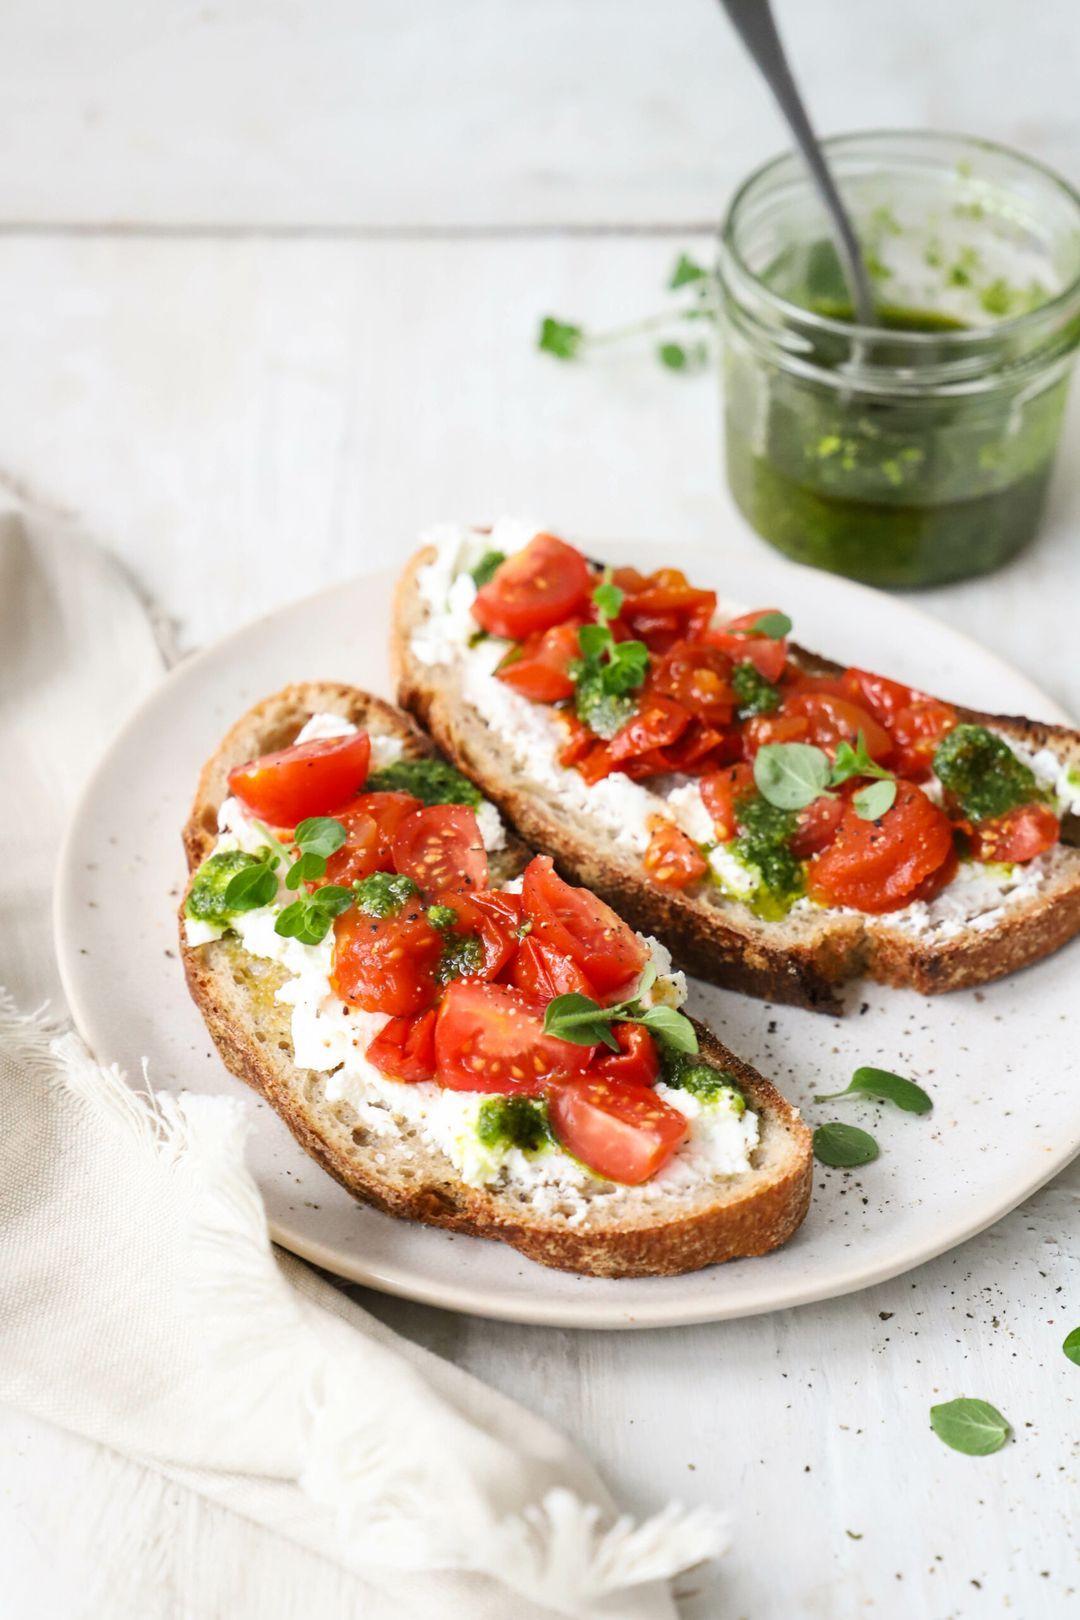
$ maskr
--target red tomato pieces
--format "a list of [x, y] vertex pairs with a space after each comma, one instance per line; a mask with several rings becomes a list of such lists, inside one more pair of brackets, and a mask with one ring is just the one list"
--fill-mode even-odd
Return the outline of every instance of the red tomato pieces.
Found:
[[650, 684], [654, 690], [676, 700], [686, 711], [700, 719], [715, 725], [726, 725], [732, 720], [738, 697], [730, 683], [732, 663], [725, 653], [713, 647], [681, 641], [675, 644], [662, 658], [651, 673]]
[[519, 896], [495, 891], [471, 892], [451, 891], [438, 895], [436, 903], [450, 907], [456, 912], [456, 921], [452, 926], [454, 934], [478, 936], [483, 946], [483, 962], [472, 976], [487, 980], [496, 978], [511, 961], [518, 944], [518, 933], [522, 912]]
[[663, 1167], [690, 1133], [688, 1118], [658, 1096], [650, 1086], [617, 1082], [594, 1072], [584, 1077], [555, 1083], [549, 1094], [549, 1117], [558, 1140], [571, 1153], [596, 1172], [613, 1181], [629, 1185], [640, 1185]]
[[435, 974], [442, 952], [442, 937], [429, 921], [420, 906], [383, 918], [374, 918], [353, 908], [336, 918], [334, 925], [335, 940], [330, 978], [331, 987], [341, 999], [370, 1012], [385, 1012], [396, 1016], [420, 1013], [433, 1004], [438, 988]]
[[392, 1017], [368, 1045], [365, 1056], [370, 1063], [388, 1077], [408, 1083], [417, 1083], [434, 1079], [436, 1074], [435, 1045], [436, 1012], [434, 1008], [417, 1015]]
[[[627, 592], [619, 616], [633, 636], [644, 641], [652, 653], [664, 653], [680, 639], [697, 639], [708, 625], [716, 606], [716, 592], [699, 590], [689, 585], [684, 574], [677, 569], [659, 569], [646, 578], [636, 577], [632, 582], [638, 589], [622, 588]], [[619, 570], [616, 576], [628, 577], [632, 571]]]
[[616, 1053], [605, 1047], [599, 1047], [589, 1073], [599, 1075], [608, 1080], [627, 1085], [653, 1086], [660, 1075], [660, 1061], [655, 1042], [647, 1028], [640, 1024], [630, 1023], [616, 1023], [611, 1030], [621, 1049]]
[[359, 731], [348, 735], [309, 741], [258, 758], [232, 768], [228, 776], [229, 789], [253, 814], [274, 827], [293, 828], [301, 821], [312, 816], [329, 815], [360, 791], [367, 777], [370, 759], [370, 739], [366, 732]]
[[809, 741], [810, 726], [808, 719], [802, 715], [789, 715], [782, 712], [751, 717], [744, 725], [742, 735], [743, 752], [747, 760], [752, 760], [761, 746], [781, 743]]
[[844, 905], [876, 915], [898, 909], [917, 897], [926, 898], [923, 886], [955, 861], [952, 826], [946, 815], [916, 786], [900, 779], [894, 804], [877, 823], [860, 818], [851, 802], [846, 801], [838, 829], [830, 845], [810, 862], [807, 877], [809, 895], [829, 905]]
[[463, 979], [451, 983], [438, 1010], [435, 1035], [436, 1062], [440, 1084], [454, 1090], [540, 1096], [554, 1078], [585, 1072], [594, 1048], [578, 1046], [543, 1033], [544, 1008], [508, 986]]
[[896, 745], [895, 767], [899, 773], [917, 781], [926, 780], [931, 773], [934, 755], [940, 742], [957, 724], [956, 710], [950, 705], [931, 698], [919, 700], [901, 709], [894, 718], [889, 728]]
[[756, 792], [753, 770], [749, 764], [741, 762], [708, 775], [701, 780], [700, 791], [706, 809], [713, 821], [718, 842], [728, 842], [736, 836], [738, 827], [735, 811], [736, 802]]
[[559, 952], [530, 934], [522, 940], [510, 966], [510, 981], [531, 1000], [544, 1004], [561, 994], [578, 993], [598, 1000], [596, 989], [578, 964], [571, 956]]
[[667, 818], [658, 817], [653, 820], [650, 841], [643, 857], [645, 872], [658, 887], [680, 890], [700, 880], [708, 873], [708, 866], [699, 849], [682, 830]]
[[638, 979], [647, 959], [647, 951], [641, 939], [614, 911], [588, 889], [570, 887], [556, 874], [551, 857], [535, 856], [525, 870], [522, 896], [527, 917], [532, 921], [537, 940], [574, 960], [595, 986], [601, 998], [613, 998]]
[[484, 890], [488, 885], [488, 862], [475, 813], [470, 806], [444, 805], [425, 806], [403, 820], [391, 839], [391, 851], [395, 870], [413, 879], [424, 896], [431, 898], [443, 891]]
[[734, 662], [749, 660], [763, 677], [772, 682], [778, 681], [783, 673], [787, 659], [787, 640], [753, 635], [752, 628], [766, 613], [777, 611], [773, 609], [759, 609], [729, 621], [722, 629], [708, 631], [705, 638], [708, 644], [722, 651]]
[[479, 590], [471, 611], [482, 628], [494, 635], [518, 641], [559, 624], [585, 605], [591, 592], [592, 578], [587, 562], [579, 551], [553, 536], [541, 532], [528, 545], [505, 560], [488, 583]]
[[1060, 820], [1046, 804], [1032, 803], [1017, 807], [999, 816], [975, 824], [970, 835], [971, 852], [976, 860], [987, 862], [1024, 863], [1054, 846], [1060, 837]]
[[788, 844], [793, 854], [802, 860], [818, 854], [831, 843], [839, 827], [843, 814], [845, 801], [840, 797], [823, 795], [799, 812], [795, 830]]
[[861, 731], [867, 752], [877, 762], [889, 762], [894, 751], [892, 738], [867, 709], [848, 700], [826, 692], [799, 692], [785, 699], [782, 708], [782, 717], [806, 720], [808, 730], [806, 739], [833, 757], [840, 742], [845, 740], [854, 746]]
[[609, 756], [614, 765], [654, 748], [661, 748], [676, 741], [685, 730], [689, 722], [689, 715], [681, 705], [664, 696], [644, 696], [635, 714], [615, 735], [608, 746]]
[[358, 795], [346, 809], [335, 811], [335, 817], [346, 829], [346, 842], [328, 860], [325, 875], [311, 886], [320, 886], [324, 883], [345, 885], [363, 879], [375, 870], [392, 870], [391, 839], [403, 820], [421, 808], [421, 801], [406, 792], [389, 791]]
[[534, 702], [554, 703], [572, 696], [575, 688], [569, 673], [570, 666], [580, 655], [578, 626], [576, 622], [560, 624], [529, 637], [495, 673], [501, 681]]

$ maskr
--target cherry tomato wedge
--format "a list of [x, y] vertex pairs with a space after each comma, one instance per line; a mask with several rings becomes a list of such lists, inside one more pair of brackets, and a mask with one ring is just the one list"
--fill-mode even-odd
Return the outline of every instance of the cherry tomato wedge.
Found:
[[705, 638], [709, 645], [718, 648], [735, 662], [749, 660], [762, 676], [774, 683], [783, 673], [787, 659], [787, 640], [752, 634], [753, 628], [766, 613], [777, 611], [772, 609], [759, 609], [732, 619], [723, 628], [707, 631]]
[[702, 778], [700, 790], [705, 807], [712, 819], [718, 841], [726, 842], [735, 837], [738, 829], [735, 808], [736, 802], [756, 792], [753, 770], [749, 764], [742, 762], [722, 769]]
[[699, 849], [683, 831], [667, 818], [656, 817], [654, 821], [649, 843], [643, 858], [644, 869], [653, 883], [663, 888], [680, 890], [702, 879], [708, 873], [708, 866]]
[[597, 992], [591, 981], [573, 958], [546, 945], [532, 935], [527, 935], [521, 942], [510, 968], [510, 981], [530, 999], [543, 1004], [562, 994], [578, 993], [597, 1000]]
[[518, 929], [522, 915], [520, 896], [493, 891], [471, 892], [450, 891], [438, 895], [436, 904], [449, 906], [455, 911], [457, 919], [453, 926], [454, 933], [479, 937], [483, 947], [483, 961], [474, 976], [487, 980], [496, 978], [514, 957], [518, 944]]
[[868, 710], [844, 698], [820, 691], [799, 693], [784, 699], [782, 714], [788, 718], [805, 719], [808, 727], [807, 741], [823, 749], [831, 758], [842, 740], [854, 745], [860, 732], [864, 737], [866, 749], [872, 759], [881, 762], [890, 760], [894, 751], [893, 740]]
[[918, 700], [924, 699], [926, 695], [898, 682], [873, 673], [852, 667], [844, 671], [841, 681], [851, 699], [873, 713], [883, 726], [891, 730], [898, 713]]
[[508, 660], [496, 672], [498, 679], [533, 702], [554, 703], [570, 697], [574, 691], [574, 684], [569, 674], [569, 667], [580, 655], [577, 622], [559, 624], [527, 639], [517, 655], [512, 652]]
[[917, 781], [924, 780], [931, 774], [934, 755], [940, 742], [957, 724], [957, 714], [953, 707], [936, 699], [928, 698], [918, 700], [898, 711], [888, 728], [896, 744], [895, 767], [899, 773]]
[[610, 759], [616, 764], [652, 749], [674, 743], [685, 730], [689, 722], [689, 714], [681, 705], [664, 696], [645, 696], [634, 716], [612, 738], [608, 750]]
[[600, 1074], [589, 1074], [584, 1077], [555, 1083], [548, 1094], [549, 1113], [554, 1132], [564, 1147], [597, 1173], [619, 1183], [637, 1185], [651, 1178], [671, 1158], [690, 1132], [687, 1118], [658, 1096], [650, 1086], [616, 1082]]
[[509, 986], [462, 979], [450, 984], [439, 1009], [435, 1035], [436, 1060], [439, 1083], [453, 1090], [541, 1095], [555, 1077], [583, 1073], [593, 1055], [593, 1048], [574, 1045], [543, 1032], [544, 1008]]
[[537, 939], [561, 954], [570, 956], [590, 979], [602, 998], [627, 988], [640, 974], [648, 957], [643, 941], [613, 910], [589, 890], [568, 885], [556, 874], [551, 857], [535, 856], [525, 870], [522, 896], [527, 917], [532, 921]]
[[444, 891], [484, 890], [488, 885], [488, 862], [475, 813], [471, 807], [460, 805], [433, 805], [424, 807], [403, 820], [391, 839], [391, 851], [395, 870], [413, 879], [425, 897], [433, 897]]
[[605, 1047], [598, 1047], [596, 1056], [589, 1072], [620, 1084], [652, 1087], [660, 1076], [660, 1062], [654, 1038], [642, 1024], [618, 1023], [613, 1025], [612, 1032], [621, 1049], [616, 1053]]
[[488, 633], [518, 641], [560, 623], [586, 604], [593, 583], [586, 560], [579, 551], [553, 536], [542, 533], [502, 563], [490, 581], [478, 593], [472, 608], [474, 618]]
[[811, 861], [807, 876], [810, 897], [831, 905], [843, 905], [874, 914], [900, 909], [913, 899], [922, 886], [955, 859], [952, 826], [945, 814], [916, 785], [900, 780], [894, 805], [877, 823], [860, 818], [851, 802], [846, 802], [835, 837], [825, 850]]
[[810, 727], [808, 719], [802, 715], [789, 715], [782, 712], [751, 717], [744, 725], [742, 735], [743, 752], [747, 760], [752, 760], [761, 747], [772, 744], [794, 742], [805, 742], [809, 740]]
[[975, 859], [984, 862], [1025, 862], [1053, 847], [1060, 837], [1060, 820], [1046, 804], [1032, 803], [1014, 808], [1000, 816], [977, 823], [970, 834], [971, 852]]
[[442, 952], [442, 939], [421, 908], [408, 909], [385, 918], [374, 918], [353, 908], [335, 919], [334, 932], [335, 937], [330, 982], [335, 994], [366, 1011], [403, 1015], [419, 1013], [432, 1005], [438, 989], [435, 974]]
[[421, 801], [408, 793], [389, 791], [358, 795], [345, 809], [334, 813], [346, 830], [346, 842], [328, 859], [325, 875], [316, 886], [326, 883], [345, 885], [364, 878], [377, 870], [392, 870], [391, 840], [401, 821], [421, 808]]
[[370, 759], [370, 741], [367, 733], [360, 731], [348, 735], [309, 741], [258, 758], [232, 768], [227, 778], [230, 791], [254, 814], [274, 827], [292, 828], [308, 817], [330, 814], [360, 791], [367, 777]]
[[844, 799], [834, 796], [821, 796], [799, 812], [795, 830], [788, 844], [793, 854], [802, 860], [818, 854], [831, 843], [839, 827], [844, 812]]
[[712, 724], [725, 725], [731, 721], [737, 700], [736, 694], [730, 683], [732, 663], [725, 653], [714, 647], [684, 641], [675, 644], [661, 659], [652, 673], [651, 684], [654, 690], [674, 699], [691, 714]]
[[435, 1077], [435, 1038], [436, 1010], [432, 1008], [415, 1016], [392, 1017], [368, 1045], [365, 1056], [370, 1063], [388, 1077], [409, 1083], [428, 1081]]

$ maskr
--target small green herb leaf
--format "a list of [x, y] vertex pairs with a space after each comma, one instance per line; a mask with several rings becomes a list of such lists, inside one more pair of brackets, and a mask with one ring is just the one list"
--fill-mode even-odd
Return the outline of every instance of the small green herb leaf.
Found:
[[959, 1398], [930, 1408], [930, 1424], [937, 1436], [953, 1449], [966, 1455], [979, 1456], [995, 1453], [1004, 1445], [1011, 1432], [1010, 1425], [1000, 1412], [987, 1402], [974, 1398]]
[[618, 617], [624, 600], [624, 593], [606, 577], [595, 589], [593, 593], [593, 601], [605, 621]]
[[828, 785], [830, 773], [830, 763], [825, 752], [809, 743], [766, 744], [758, 750], [754, 760], [754, 779], [760, 793], [771, 805], [784, 810], [797, 810], [807, 806], [824, 793]]
[[256, 909], [271, 903], [277, 894], [278, 883], [276, 874], [271, 864], [260, 862], [237, 871], [229, 880], [223, 894], [223, 906], [226, 911], [239, 912]]
[[860, 729], [854, 747], [845, 740], [838, 744], [831, 774], [831, 785], [837, 786], [852, 778], [861, 776], [893, 781], [893, 774], [873, 760], [867, 752], [864, 735]]
[[657, 357], [664, 366], [671, 370], [682, 370], [686, 369], [688, 361], [687, 349], [683, 345], [672, 342], [667, 342], [659, 345], [657, 349]]
[[880, 780], [869, 784], [855, 793], [852, 800], [856, 813], [861, 819], [869, 821], [878, 821], [892, 806], [896, 800], [897, 788], [895, 780]]
[[699, 1051], [699, 1045], [696, 1032], [690, 1020], [672, 1007], [660, 1005], [649, 1008], [636, 1020], [643, 1024], [653, 1035], [680, 1052], [693, 1055]]
[[1076, 1327], [1068, 1334], [1063, 1342], [1062, 1349], [1066, 1357], [1075, 1364], [1080, 1365], [1080, 1327]]
[[470, 572], [478, 590], [488, 584], [505, 559], [505, 553], [497, 550], [488, 550]]
[[748, 629], [746, 633], [753, 636], [762, 636], [772, 639], [783, 640], [792, 630], [792, 621], [788, 615], [778, 611], [770, 611], [760, 615]]
[[293, 840], [301, 855], [310, 854], [327, 858], [341, 848], [346, 840], [346, 829], [340, 821], [329, 817], [314, 817], [302, 821], [295, 830]]
[[572, 360], [578, 357], [585, 340], [585, 333], [580, 326], [558, 320], [550, 316], [545, 316], [542, 321], [537, 341], [537, 345], [540, 350], [562, 360]]
[[697, 282], [708, 279], [709, 272], [686, 254], [681, 253], [673, 269], [668, 285], [671, 290], [677, 290], [684, 286]]
[[326, 885], [309, 895], [303, 895], [281, 911], [275, 922], [275, 932], [281, 936], [295, 938], [303, 944], [318, 944], [324, 939], [334, 919], [351, 905], [355, 897], [352, 889], [338, 885]]
[[617, 1052], [619, 1048], [610, 1026], [610, 1009], [604, 1009], [592, 999], [575, 991], [554, 998], [546, 1007], [543, 1027], [544, 1033], [553, 1035], [572, 1044], [586, 1046], [604, 1043]]
[[866, 1066], [856, 1069], [849, 1085], [845, 1090], [835, 1093], [816, 1096], [814, 1100], [818, 1103], [857, 1094], [869, 1095], [893, 1102], [903, 1110], [919, 1114], [928, 1113], [932, 1108], [932, 1098], [913, 1081], [881, 1069]]
[[867, 1164], [877, 1158], [879, 1151], [877, 1143], [870, 1134], [856, 1127], [837, 1122], [832, 1122], [816, 1128], [813, 1134], [813, 1154], [820, 1162], [831, 1167], [850, 1168]]

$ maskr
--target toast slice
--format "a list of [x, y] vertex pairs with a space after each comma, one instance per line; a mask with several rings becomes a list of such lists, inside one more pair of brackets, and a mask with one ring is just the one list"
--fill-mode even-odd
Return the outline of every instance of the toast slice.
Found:
[[[553, 856], [563, 875], [596, 891], [636, 928], [661, 938], [682, 968], [713, 983], [765, 999], [831, 1012], [844, 1010], [839, 988], [860, 976], [929, 994], [982, 984], [1038, 961], [1080, 932], [1080, 853], [1075, 815], [1065, 821], [1062, 844], [1038, 859], [1038, 881], [1023, 882], [1023, 867], [1006, 903], [977, 905], [953, 883], [957, 911], [940, 927], [921, 916], [873, 915], [801, 905], [779, 921], [765, 921], [714, 885], [689, 893], [659, 889], [647, 878], [638, 852], [610, 834], [564, 790], [566, 783], [540, 781], [466, 696], [464, 663], [450, 651], [444, 660], [417, 656], [416, 639], [432, 619], [432, 607], [417, 580], [438, 557], [432, 545], [414, 554], [398, 586], [392, 642], [399, 701], [423, 723], [447, 757], [485, 793], [529, 844]], [[992, 716], [958, 708], [960, 719], [990, 726], [1030, 752], [1049, 749], [1064, 767], [1080, 768], [1080, 732], [1015, 717]], [[840, 674], [843, 667], [792, 645], [788, 654], [809, 674]]]
[[[181, 907], [181, 952], [188, 986], [228, 1069], [264, 1096], [308, 1153], [354, 1196], [392, 1215], [506, 1243], [540, 1264], [602, 1277], [670, 1275], [769, 1251], [789, 1239], [805, 1216], [811, 1192], [811, 1135], [795, 1111], [762, 1076], [728, 1050], [704, 1026], [696, 1025], [703, 1058], [733, 1074], [760, 1126], [749, 1170], [735, 1175], [711, 1175], [671, 1193], [652, 1182], [633, 1189], [596, 1178], [562, 1199], [515, 1183], [475, 1186], [463, 1180], [446, 1154], [425, 1138], [408, 1112], [394, 1118], [394, 1135], [371, 1129], [348, 1102], [328, 1096], [329, 1073], [298, 1067], [293, 1058], [291, 1010], [275, 996], [287, 978], [284, 967], [252, 955], [231, 935], [197, 946], [187, 945]], [[233, 727], [203, 769], [183, 838], [191, 871], [212, 852], [218, 833], [218, 810], [227, 794], [227, 774], [232, 765], [290, 744], [312, 714], [335, 714], [378, 737], [396, 737], [406, 758], [429, 757], [436, 749], [411, 719], [384, 702], [343, 684], [311, 682], [292, 686], [258, 704]], [[506, 881], [522, 870], [531, 852], [512, 837], [491, 860], [493, 884]]]

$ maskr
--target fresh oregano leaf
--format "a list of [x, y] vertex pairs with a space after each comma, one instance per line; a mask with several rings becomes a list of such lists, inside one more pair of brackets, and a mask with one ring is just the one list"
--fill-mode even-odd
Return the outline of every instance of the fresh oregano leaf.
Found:
[[692, 1055], [698, 1052], [699, 1046], [696, 1032], [690, 1020], [673, 1007], [658, 1005], [645, 1010], [636, 1021], [640, 1022], [654, 1035], [677, 1051]]
[[606, 577], [594, 590], [592, 600], [605, 620], [616, 618], [621, 610], [625, 594]]
[[1075, 1364], [1080, 1365], [1080, 1327], [1076, 1327], [1068, 1334], [1063, 1342], [1062, 1349], [1066, 1357]]
[[897, 787], [895, 780], [876, 780], [854, 793], [852, 802], [857, 815], [863, 820], [876, 821], [883, 817], [896, 801]]
[[709, 272], [685, 253], [681, 253], [673, 269], [668, 285], [671, 290], [677, 290], [684, 286], [707, 279]]
[[302, 855], [312, 854], [326, 859], [342, 847], [346, 840], [346, 829], [340, 821], [330, 817], [315, 817], [305, 819], [296, 827], [292, 841]]
[[478, 590], [488, 584], [501, 565], [505, 560], [505, 553], [493, 549], [486, 551], [480, 560], [470, 572]]
[[752, 636], [762, 636], [771, 639], [781, 640], [788, 636], [793, 628], [792, 621], [787, 614], [774, 610], [770, 610], [760, 615], [747, 629], [745, 633]]
[[540, 350], [562, 360], [572, 360], [578, 357], [585, 340], [585, 334], [580, 326], [558, 320], [550, 316], [545, 316], [542, 321], [537, 341], [537, 345]]
[[325, 874], [327, 862], [324, 856], [312, 853], [304, 853], [288, 869], [285, 878], [287, 888], [295, 891], [304, 883], [318, 880]]
[[905, 1111], [921, 1114], [929, 1112], [933, 1105], [929, 1094], [914, 1082], [889, 1071], [867, 1066], [856, 1068], [849, 1086], [845, 1090], [835, 1093], [816, 1096], [814, 1100], [819, 1103], [857, 1094], [869, 1095], [891, 1101]]
[[878, 764], [868, 753], [863, 732], [859, 730], [855, 745], [843, 739], [837, 746], [831, 774], [831, 785], [837, 786], [854, 777], [866, 777], [893, 780], [893, 773]]
[[672, 342], [668, 342], [658, 345], [657, 356], [661, 363], [669, 370], [685, 370], [688, 362], [688, 354], [685, 345]]
[[607, 1044], [612, 1050], [619, 1050], [618, 1043], [611, 1030], [611, 1010], [603, 1008], [590, 998], [575, 991], [555, 997], [546, 1007], [543, 1028], [544, 1032], [576, 1045]]
[[1010, 1425], [1000, 1412], [989, 1403], [979, 1399], [962, 1397], [930, 1408], [930, 1425], [941, 1440], [953, 1449], [966, 1455], [979, 1456], [995, 1453], [1004, 1445], [1011, 1432]]
[[784, 744], [766, 744], [759, 749], [754, 760], [754, 779], [760, 793], [767, 802], [783, 810], [796, 810], [806, 807], [825, 792], [830, 778], [830, 762], [823, 750], [811, 744], [788, 743]]
[[276, 873], [272, 865], [267, 862], [260, 861], [238, 871], [230, 878], [223, 895], [223, 906], [226, 911], [239, 912], [254, 910], [271, 903], [277, 894], [278, 882]]
[[867, 1164], [878, 1157], [879, 1151], [877, 1143], [870, 1134], [856, 1127], [838, 1122], [832, 1122], [816, 1128], [813, 1134], [813, 1152], [818, 1161], [830, 1167], [851, 1168]]

